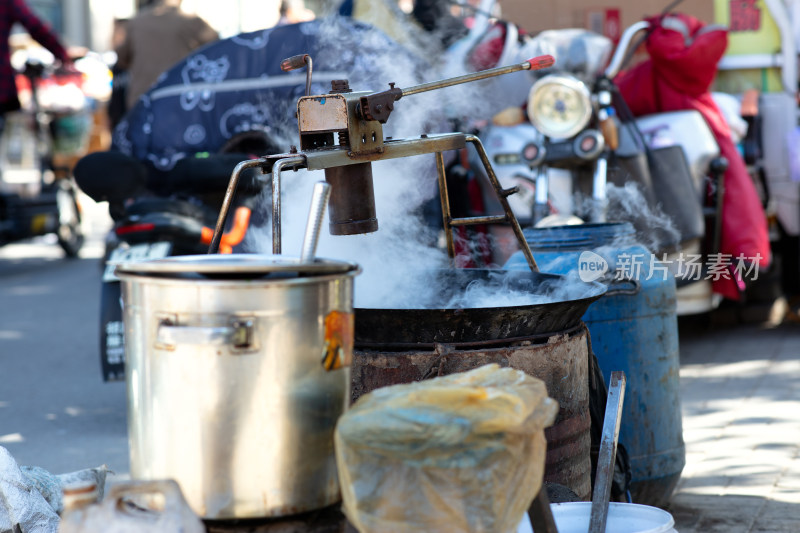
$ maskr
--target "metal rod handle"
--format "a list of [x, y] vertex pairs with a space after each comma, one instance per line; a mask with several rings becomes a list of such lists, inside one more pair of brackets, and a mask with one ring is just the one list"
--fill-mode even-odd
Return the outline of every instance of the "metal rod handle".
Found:
[[307, 162], [304, 156], [296, 156], [280, 159], [273, 164], [272, 171], [272, 220], [273, 254], [281, 254], [282, 245], [281, 230], [281, 172], [285, 167], [292, 166], [296, 169], [299, 165], [303, 165]]
[[307, 66], [306, 85], [305, 95], [309, 97], [312, 77], [312, 57], [308, 54], [300, 54], [285, 59], [281, 62], [280, 67], [283, 72], [288, 72]]
[[285, 59], [281, 61], [280, 67], [282, 71], [287, 72], [301, 68], [303, 68], [306, 64], [306, 59], [310, 56], [307, 54], [300, 54]]
[[552, 66], [555, 62], [554, 56], [549, 55], [541, 55], [518, 64], [494, 68], [460, 76], [426, 83], [410, 87], [402, 90], [401, 96], [407, 96], [424, 92], [443, 88], [465, 83], [482, 80], [488, 78], [516, 72], [523, 70], [538, 70]]
[[317, 182], [314, 187], [303, 243], [301, 258], [301, 263], [313, 262], [315, 256], [321, 227], [325, 209], [329, 200], [331, 187], [325, 182]]
[[444, 159], [442, 152], [436, 152], [435, 156], [437, 168], [437, 177], [443, 220], [443, 226], [445, 231], [448, 253], [449, 257], [453, 260], [455, 259], [455, 244], [453, 236], [452, 226], [451, 222], [452, 220], [449, 197], [446, 181], [446, 173]]
[[223, 202], [212, 239], [208, 251], [209, 255], [218, 253], [221, 240], [230, 207], [232, 203], [241, 173], [246, 169], [250, 168], [259, 167], [268, 161], [263, 158], [245, 161], [238, 163], [233, 171], [224, 197]]
[[464, 218], [454, 218], [450, 220], [450, 225], [455, 227], [488, 224], [495, 224], [506, 223], [508, 220], [505, 215], [494, 215], [490, 216], [480, 216]]

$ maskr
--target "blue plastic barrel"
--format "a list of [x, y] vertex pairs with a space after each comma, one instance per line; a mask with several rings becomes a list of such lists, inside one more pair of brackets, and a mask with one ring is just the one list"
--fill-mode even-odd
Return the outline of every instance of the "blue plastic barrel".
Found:
[[[602, 274], [602, 265], [608, 265], [608, 273], [601, 280], [609, 285], [608, 293], [589, 307], [583, 318], [590, 332], [592, 345], [607, 383], [613, 370], [625, 371], [627, 381], [620, 437], [630, 456], [632, 475], [631, 493], [634, 502], [663, 507], [668, 503], [686, 462], [679, 392], [679, 352], [674, 278], [665, 265], [655, 262], [651, 253], [635, 242], [635, 230], [630, 223], [607, 223], [527, 229], [525, 235], [541, 272], [573, 275], [585, 279]], [[527, 264], [521, 252], [517, 252], [505, 264], [506, 269], [528, 269]]]

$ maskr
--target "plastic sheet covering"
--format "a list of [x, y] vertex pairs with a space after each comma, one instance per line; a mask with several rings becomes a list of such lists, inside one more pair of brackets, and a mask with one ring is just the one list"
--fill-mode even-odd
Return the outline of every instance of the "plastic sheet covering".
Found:
[[32, 482], [22, 471], [14, 459], [5, 448], [0, 447], [0, 532], [29, 533], [54, 533], [58, 530], [59, 518], [56, 512], [48, 503]]
[[549, 398], [543, 381], [519, 371], [492, 364], [467, 372], [415, 383], [385, 387], [364, 396], [339, 420], [335, 435], [336, 454], [345, 513], [351, 522], [361, 533], [374, 532], [479, 532], [502, 533], [514, 531], [542, 484], [546, 447], [543, 429], [553, 423], [558, 409], [557, 402]]

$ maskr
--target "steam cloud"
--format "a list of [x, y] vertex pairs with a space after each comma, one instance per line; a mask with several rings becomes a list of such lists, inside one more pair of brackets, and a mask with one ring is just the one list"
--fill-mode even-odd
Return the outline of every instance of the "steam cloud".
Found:
[[681, 239], [680, 234], [670, 216], [664, 213], [659, 206], [650, 207], [643, 195], [637, 183], [627, 182], [624, 186], [607, 185], [607, 195], [609, 202], [608, 221], [630, 221], [636, 229], [636, 237], [638, 242], [653, 254], [675, 250]]
[[[355, 283], [356, 307], [391, 308], [413, 308], [420, 306], [420, 291], [430, 287], [437, 269], [448, 268], [450, 264], [446, 251], [437, 245], [438, 232], [425, 223], [419, 215], [420, 207], [437, 194], [436, 166], [433, 154], [372, 163], [379, 230], [372, 234], [348, 236], [331, 236], [324, 227], [321, 233], [317, 256], [359, 263], [363, 271]], [[327, 58], [350, 58], [355, 67], [349, 81], [354, 91], [376, 91], [388, 89], [388, 82], [395, 82], [398, 87], [407, 87], [441, 78], [437, 68], [415, 60], [410, 54], [396, 46], [385, 46], [382, 53], [366, 56], [356, 55], [364, 46], [375, 50], [387, 39], [378, 32], [366, 36], [367, 42], [349, 43], [333, 20], [323, 23], [318, 38], [325, 44], [323, 56], [313, 58], [315, 67], [325, 65]], [[385, 135], [397, 138], [414, 138], [421, 134], [452, 131], [444, 117], [486, 117], [487, 100], [478, 84], [465, 84], [404, 98], [395, 104], [395, 110], [384, 129]], [[291, 256], [299, 255], [314, 182], [325, 180], [323, 172], [282, 172], [282, 253]], [[247, 250], [259, 253], [272, 253], [271, 230], [269, 226], [258, 232], [252, 228], [247, 237]], [[256, 209], [271, 213], [270, 192], [265, 192]]]

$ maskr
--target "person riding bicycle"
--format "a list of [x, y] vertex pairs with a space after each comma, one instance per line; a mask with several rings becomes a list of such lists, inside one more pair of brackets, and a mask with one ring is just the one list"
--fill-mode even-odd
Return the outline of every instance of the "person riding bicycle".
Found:
[[27, 5], [24, 0], [0, 0], [0, 132], [2, 128], [3, 118], [7, 112], [19, 110], [21, 106], [18, 96], [15, 80], [15, 71], [11, 64], [9, 39], [11, 30], [15, 23], [19, 23], [27, 30], [31, 37], [47, 49], [65, 66], [70, 66], [72, 62], [66, 50], [53, 30], [33, 13]]

